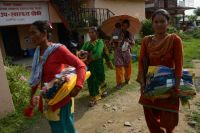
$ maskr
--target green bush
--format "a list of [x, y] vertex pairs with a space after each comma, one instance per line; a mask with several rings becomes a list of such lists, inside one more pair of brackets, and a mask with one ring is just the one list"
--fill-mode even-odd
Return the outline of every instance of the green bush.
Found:
[[184, 33], [191, 37], [199, 39], [200, 37], [200, 28], [194, 28], [196, 29], [189, 30]]
[[15, 112], [14, 112], [10, 114], [4, 118], [0, 119], [0, 132], [3, 133], [15, 133], [22, 132], [26, 129], [30, 127], [31, 125], [37, 121], [38, 117], [38, 115], [32, 119], [28, 119], [23, 116], [23, 110], [27, 105], [29, 103], [30, 93], [30, 88], [26, 80], [27, 79], [29, 78], [30, 74], [30, 72], [26, 70], [25, 66], [8, 65], [7, 63], [7, 66], [5, 66], [7, 77], [9, 84], [10, 89], [15, 108]]
[[198, 39], [199, 37], [200, 39], [200, 32], [196, 33], [195, 34], [194, 32], [193, 37]]
[[169, 34], [173, 33], [177, 34], [180, 38], [181, 36], [181, 39], [186, 40], [191, 39], [191, 36], [190, 35], [185, 33], [181, 31], [176, 29], [176, 27], [170, 25], [168, 28], [168, 33], [171, 33]]
[[192, 34], [193, 37], [198, 39], [199, 37], [200, 39], [200, 29], [198, 27], [196, 30], [195, 28]]
[[5, 66], [13, 65], [12, 64], [13, 57], [8, 56], [2, 60], [4, 61], [3, 62]]
[[148, 19], [146, 19], [143, 21], [142, 22], [141, 34], [144, 38], [144, 36], [151, 35], [154, 33], [153, 30], [152, 25], [152, 21]]
[[169, 26], [168, 29], [168, 33], [177, 33], [178, 31], [175, 27], [171, 26]]
[[6, 67], [7, 78], [9, 82], [9, 85], [12, 96], [14, 103], [14, 105], [18, 105], [19, 103], [24, 105], [25, 104], [26, 104], [30, 95], [29, 96], [30, 90], [30, 88], [28, 84], [27, 80], [29, 77], [30, 72], [27, 71], [25, 67], [26, 66], [20, 66], [12, 65], [14, 66], [10, 66]]
[[175, 33], [181, 37], [181, 39], [186, 40], [188, 40], [192, 38], [191, 36], [183, 32], [177, 31], [179, 32]]

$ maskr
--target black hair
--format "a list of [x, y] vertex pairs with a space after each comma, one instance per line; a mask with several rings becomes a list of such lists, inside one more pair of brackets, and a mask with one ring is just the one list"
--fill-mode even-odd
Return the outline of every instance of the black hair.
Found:
[[106, 35], [104, 39], [105, 40], [110, 40], [111, 38], [111, 37]]
[[125, 24], [127, 24], [129, 28], [130, 24], [130, 21], [127, 19], [125, 19], [125, 21], [124, 19], [122, 23]]
[[98, 38], [103, 39], [107, 38], [106, 37], [105, 31], [104, 33], [101, 28], [98, 28], [97, 31]]
[[115, 24], [115, 28], [121, 28], [121, 24], [119, 22]]
[[169, 12], [164, 9], [159, 9], [157, 10], [156, 10], [153, 14], [151, 18], [152, 20], [153, 21], [156, 15], [160, 15], [164, 16], [167, 20], [169, 23], [170, 19], [170, 15]]
[[31, 24], [36, 27], [41, 33], [47, 33], [47, 34], [48, 40], [50, 36], [53, 29], [53, 28], [50, 22], [46, 21], [42, 21], [38, 20], [40, 21], [36, 21]]

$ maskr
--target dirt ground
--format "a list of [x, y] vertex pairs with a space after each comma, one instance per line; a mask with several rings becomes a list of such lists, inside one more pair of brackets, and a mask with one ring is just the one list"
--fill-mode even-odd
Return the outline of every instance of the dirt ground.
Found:
[[[88, 93], [84, 92], [78, 97], [76, 98], [75, 115], [75, 125], [79, 133], [148, 133], [148, 130], [145, 121], [143, 113], [142, 106], [138, 104], [139, 94], [138, 88], [133, 90], [121, 91], [116, 91], [115, 93], [99, 102], [98, 105], [92, 108], [87, 107], [88, 97]], [[193, 128], [189, 126], [186, 118], [186, 114], [187, 114], [193, 110], [196, 110], [195, 102], [200, 100], [200, 93], [191, 102], [191, 108], [189, 109], [186, 107], [181, 107], [179, 120], [179, 124], [174, 132], [179, 133], [196, 133]], [[50, 129], [46, 120], [42, 118], [34, 127], [29, 130], [29, 133], [50, 133]], [[197, 65], [200, 61], [194, 61], [194, 70], [196, 75], [200, 75], [200, 65]], [[129, 126], [124, 126], [125, 122], [127, 122]], [[199, 80], [197, 84], [200, 85]]]

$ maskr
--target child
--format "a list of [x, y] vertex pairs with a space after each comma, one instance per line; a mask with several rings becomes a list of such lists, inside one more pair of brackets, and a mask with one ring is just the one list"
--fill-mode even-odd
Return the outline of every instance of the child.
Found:
[[114, 40], [118, 40], [120, 38], [121, 34], [121, 24], [120, 23], [116, 23], [115, 26], [115, 28], [112, 34], [112, 39]]

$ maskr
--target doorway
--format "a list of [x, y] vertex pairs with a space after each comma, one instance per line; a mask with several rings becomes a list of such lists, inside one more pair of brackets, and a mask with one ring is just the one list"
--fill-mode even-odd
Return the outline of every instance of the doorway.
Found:
[[23, 52], [20, 45], [19, 37], [17, 29], [17, 27], [0, 27], [0, 32], [2, 33], [2, 37], [5, 49], [6, 55], [7, 56], [13, 57], [15, 59], [19, 58], [23, 56]]

